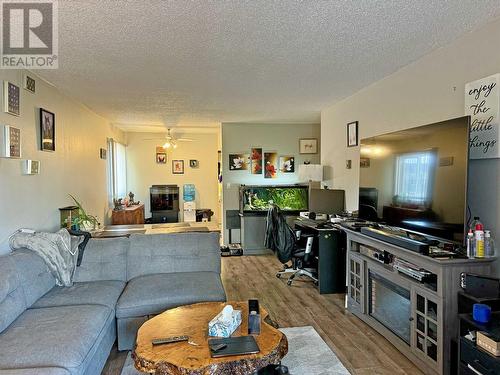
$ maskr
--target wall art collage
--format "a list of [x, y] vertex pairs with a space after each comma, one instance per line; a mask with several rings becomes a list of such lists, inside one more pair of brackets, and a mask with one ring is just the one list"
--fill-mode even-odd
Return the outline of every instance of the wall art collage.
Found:
[[230, 153], [228, 161], [229, 171], [247, 171], [251, 174], [262, 175], [266, 178], [270, 179], [277, 178], [278, 173], [288, 174], [295, 173], [295, 157], [292, 155], [278, 155], [278, 153], [274, 151], [265, 151], [260, 147], [252, 147], [249, 153]]

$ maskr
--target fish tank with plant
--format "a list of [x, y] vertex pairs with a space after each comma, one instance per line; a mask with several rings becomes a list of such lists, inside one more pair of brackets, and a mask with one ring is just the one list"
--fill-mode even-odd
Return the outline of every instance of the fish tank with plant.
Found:
[[308, 211], [308, 186], [298, 185], [255, 186], [241, 185], [240, 190], [240, 212], [264, 212], [268, 210], [271, 204], [275, 204], [283, 211], [295, 212]]

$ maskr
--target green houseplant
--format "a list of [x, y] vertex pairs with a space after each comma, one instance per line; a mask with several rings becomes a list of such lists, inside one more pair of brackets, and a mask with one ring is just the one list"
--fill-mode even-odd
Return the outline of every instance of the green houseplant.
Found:
[[87, 214], [87, 213], [81, 204], [73, 195], [69, 194], [75, 204], [78, 208], [78, 213], [79, 213], [77, 217], [72, 218], [72, 226], [77, 230], [85, 228], [86, 229], [91, 229], [96, 230], [99, 223], [96, 216], [91, 215]]

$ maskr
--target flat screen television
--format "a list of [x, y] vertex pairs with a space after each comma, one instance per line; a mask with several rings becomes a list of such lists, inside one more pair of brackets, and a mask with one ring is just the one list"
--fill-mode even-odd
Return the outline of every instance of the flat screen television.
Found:
[[376, 221], [459, 242], [463, 242], [467, 212], [467, 193], [469, 126], [470, 120], [468, 116], [442, 122], [362, 139], [360, 143], [360, 167], [359, 218], [371, 221]]

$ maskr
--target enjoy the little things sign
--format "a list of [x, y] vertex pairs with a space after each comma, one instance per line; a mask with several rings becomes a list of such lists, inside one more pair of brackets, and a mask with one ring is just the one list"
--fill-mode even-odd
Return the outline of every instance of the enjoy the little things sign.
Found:
[[500, 97], [499, 87], [500, 81], [500, 74], [496, 74], [491, 76], [471, 82], [465, 85], [465, 114], [471, 116], [471, 123], [469, 149], [471, 159], [496, 158], [500, 158], [499, 119]]

